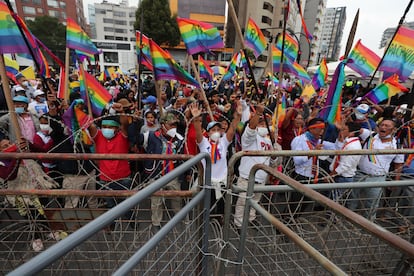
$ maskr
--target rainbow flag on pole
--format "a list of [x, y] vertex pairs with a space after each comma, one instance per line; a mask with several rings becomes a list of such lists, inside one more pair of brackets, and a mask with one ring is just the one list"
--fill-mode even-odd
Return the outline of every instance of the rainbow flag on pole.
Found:
[[384, 72], [384, 78], [388, 78], [394, 74], [397, 74], [402, 81], [405, 81], [411, 74], [414, 70], [414, 30], [401, 26], [399, 29], [386, 53], [380, 66], [379, 70]]
[[304, 19], [301, 5], [301, 1], [299, 0], [297, 0], [297, 4], [302, 24], [302, 27], [306, 36], [305, 36], [308, 42], [310, 43], [310, 42], [313, 38], [313, 37], [310, 33], [307, 28], [306, 23]]
[[152, 61], [154, 68], [154, 74], [156, 80], [171, 80], [173, 79], [183, 83], [189, 84], [198, 87], [200, 87], [199, 83], [186, 71], [176, 62], [168, 52], [164, 50], [157, 44], [151, 40], [149, 42], [150, 46]]
[[190, 19], [182, 18], [176, 18], [182, 38], [186, 46], [188, 54], [191, 55], [196, 54], [202, 52], [208, 52], [212, 49], [224, 48], [224, 44], [219, 32], [217, 28], [210, 24]]
[[263, 34], [261, 30], [258, 27], [252, 18], [249, 18], [247, 26], [244, 37], [246, 46], [251, 49], [253, 50], [254, 55], [256, 58], [265, 50], [267, 43], [266, 39]]
[[150, 50], [149, 41], [148, 37], [143, 34], [142, 35], [142, 42], [140, 41], [141, 39], [141, 35], [140, 31], [136, 31], [136, 51], [138, 59], [139, 61], [140, 51], [140, 47], [142, 47], [141, 52], [142, 50], [142, 54], [141, 63], [150, 70], [153, 71], [153, 67], [152, 62]]
[[223, 75], [222, 80], [222, 81], [226, 81], [231, 79], [236, 73], [238, 71], [236, 71], [238, 66], [237, 66], [240, 56], [240, 52], [235, 52], [226, 70], [226, 73]]
[[351, 52], [348, 57], [348, 61], [346, 65], [358, 73], [363, 77], [367, 77], [371, 75], [375, 70], [377, 68], [380, 61], [380, 57], [361, 43], [361, 40], [358, 40], [357, 44], [356, 44]]
[[0, 54], [15, 53], [30, 53], [26, 45], [23, 37], [6, 4], [3, 0], [0, 4]]
[[325, 86], [328, 76], [328, 69], [327, 65], [326, 60], [327, 59], [323, 58], [319, 66], [312, 79], [312, 84], [315, 90], [317, 90], [324, 86]]
[[96, 47], [93, 43], [88, 36], [74, 20], [70, 18], [67, 18], [66, 41], [66, 47], [69, 48], [81, 51], [82, 52], [94, 55], [99, 53], [98, 49]]
[[[285, 33], [285, 40], [284, 55], [286, 55], [286, 57], [293, 61], [296, 61], [298, 54], [299, 50], [299, 46], [297, 40], [295, 39], [287, 33]], [[279, 35], [277, 39], [276, 46], [279, 50], [282, 50], [283, 34]]]
[[[290, 73], [294, 75], [300, 79], [305, 82], [310, 82], [311, 80], [308, 74], [304, 68], [299, 64], [296, 62], [287, 59], [284, 55], [283, 72]], [[272, 46], [273, 71], [275, 72], [279, 72], [280, 68], [281, 55], [281, 51], [278, 49], [273, 45]]]
[[400, 92], [406, 92], [410, 90], [398, 82], [398, 75], [394, 74], [394, 75], [387, 79], [382, 83], [378, 86], [372, 90], [363, 97], [364, 99], [368, 99], [375, 104], [377, 104], [395, 95]]
[[206, 80], [211, 81], [213, 77], [214, 73], [212, 69], [208, 66], [206, 62], [202, 57], [200, 54], [199, 57], [198, 64], [200, 77], [204, 78]]

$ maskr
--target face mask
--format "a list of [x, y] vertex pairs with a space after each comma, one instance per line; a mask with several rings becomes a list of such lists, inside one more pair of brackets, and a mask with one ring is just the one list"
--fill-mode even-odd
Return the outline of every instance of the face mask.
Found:
[[257, 130], [257, 132], [260, 136], [265, 137], [268, 133], [268, 129], [264, 127], [258, 127]]
[[217, 142], [221, 136], [220, 132], [214, 132], [210, 135], [210, 139], [214, 142]]
[[49, 124], [42, 124], [38, 125], [40, 126], [40, 131], [44, 133], [45, 134], [50, 134], [52, 131], [51, 126], [50, 128]]
[[102, 134], [105, 138], [110, 139], [112, 139], [115, 135], [115, 130], [110, 128], [102, 128]]
[[176, 128], [172, 128], [170, 129], [165, 133], [172, 138], [176, 136], [177, 130]]
[[365, 119], [365, 115], [364, 114], [356, 113], [355, 112], [355, 116], [357, 120], [361, 120]]
[[25, 113], [25, 108], [23, 107], [15, 107], [15, 111], [17, 114], [21, 114]]
[[29, 82], [28, 81], [24, 81], [23, 80], [22, 85], [27, 87], [29, 84]]
[[42, 97], [38, 100], [42, 103], [44, 103], [46, 99], [43, 97]]

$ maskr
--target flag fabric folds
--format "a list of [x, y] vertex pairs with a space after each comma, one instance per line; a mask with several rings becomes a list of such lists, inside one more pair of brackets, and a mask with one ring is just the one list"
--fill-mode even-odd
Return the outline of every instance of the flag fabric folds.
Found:
[[81, 99], [77, 99], [72, 102], [70, 106], [65, 112], [62, 117], [64, 124], [68, 127], [72, 134], [71, 138], [72, 142], [82, 142], [88, 145], [92, 145], [92, 141], [86, 129], [87, 125], [88, 125], [89, 119], [88, 115], [83, 111], [84, 101]]
[[353, 70], [358, 73], [363, 77], [367, 77], [371, 75], [375, 70], [377, 68], [380, 61], [380, 57], [361, 43], [361, 40], [358, 40], [357, 44], [356, 44], [351, 52], [348, 57], [348, 61], [346, 65]]
[[334, 75], [333, 75], [331, 84], [330, 84], [324, 108], [322, 110], [319, 115], [326, 121], [331, 124], [333, 124], [336, 122], [340, 122], [341, 118], [341, 108], [342, 88], [345, 81], [345, 71], [344, 69], [346, 61], [341, 61], [335, 71]]
[[142, 64], [150, 70], [153, 71], [153, 67], [152, 62], [150, 50], [149, 41], [148, 37], [143, 34], [142, 35], [142, 43], [141, 40], [141, 35], [140, 31], [136, 31], [136, 53], [139, 61], [140, 53], [140, 47], [142, 47], [141, 49], [142, 55], [141, 60], [141, 64]]
[[395, 95], [400, 92], [406, 92], [409, 90], [404, 86], [398, 83], [398, 75], [394, 74], [394, 75], [387, 79], [382, 83], [365, 95], [363, 98], [366, 99], [370, 100], [372, 103], [377, 104]]
[[158, 45], [154, 41], [150, 40], [150, 46], [152, 61], [154, 68], [154, 75], [156, 80], [169, 80], [173, 79], [178, 81], [184, 83], [196, 86], [196, 87], [200, 87], [199, 83], [186, 71], [176, 62], [168, 52], [164, 50]]
[[[292, 61], [296, 61], [297, 57], [298, 57], [299, 47], [298, 42], [291, 36], [287, 33], [285, 33], [285, 40], [284, 55]], [[280, 50], [282, 50], [283, 35], [279, 35], [276, 42], [276, 47]]]
[[312, 79], [312, 84], [315, 90], [319, 90], [321, 87], [325, 86], [328, 76], [328, 69], [327, 65], [326, 60], [327, 59], [323, 58], [319, 66]]
[[200, 77], [201, 77], [208, 81], [211, 81], [213, 77], [214, 73], [213, 71], [202, 57], [203, 56], [199, 56], [198, 64], [199, 69], [199, 73]]
[[221, 81], [226, 81], [231, 79], [236, 73], [238, 61], [240, 57], [240, 52], [235, 52], [233, 56], [230, 63], [229, 64], [226, 70], [226, 72], [223, 76]]
[[394, 74], [398, 75], [401, 81], [405, 81], [411, 74], [414, 70], [414, 30], [401, 26], [398, 31], [393, 40], [388, 50], [385, 55], [381, 64], [379, 70], [384, 72], [384, 78], [388, 78]]
[[[309, 76], [305, 69], [299, 64], [297, 62], [291, 61], [284, 56], [283, 63], [283, 72], [290, 73], [294, 75], [301, 80], [307, 83], [311, 81], [310, 77]], [[272, 47], [273, 70], [275, 72], [279, 72], [280, 68], [281, 55], [281, 51], [274, 46], [273, 44]]]
[[0, 54], [15, 53], [29, 53], [29, 49], [27, 47], [23, 37], [5, 2], [3, 0], [0, 4]]
[[297, 4], [299, 12], [299, 14], [301, 19], [302, 27], [306, 36], [305, 36], [308, 42], [310, 42], [313, 38], [313, 37], [309, 32], [308, 30], [304, 19], [302, 10], [301, 5], [301, 1], [299, 0], [297, 0]]
[[245, 40], [245, 45], [249, 48], [253, 50], [254, 55], [256, 58], [265, 50], [267, 43], [266, 39], [263, 34], [261, 30], [258, 27], [252, 18], [249, 18], [244, 38]]
[[202, 52], [208, 52], [212, 49], [224, 48], [224, 44], [219, 32], [217, 28], [210, 24], [190, 19], [182, 18], [176, 18], [182, 38], [185, 44], [187, 49], [187, 53], [190, 55], [196, 54]]
[[88, 54], [94, 55], [99, 53], [98, 49], [96, 47], [93, 43], [88, 36], [74, 20], [70, 18], [67, 18], [66, 39], [66, 47], [69, 48], [81, 51]]

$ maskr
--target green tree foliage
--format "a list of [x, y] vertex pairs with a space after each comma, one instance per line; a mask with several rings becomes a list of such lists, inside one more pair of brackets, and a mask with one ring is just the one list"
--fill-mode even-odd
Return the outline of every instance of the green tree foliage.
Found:
[[56, 55], [63, 61], [65, 57], [66, 37], [66, 28], [57, 18], [48, 16], [40, 16], [36, 17], [34, 21], [29, 20], [27, 23], [28, 27], [33, 34], [41, 41]]
[[140, 5], [136, 12], [136, 20], [134, 26], [136, 30], [140, 30], [141, 18], [141, 11], [143, 11], [143, 33], [154, 40], [157, 44], [166, 44], [170, 46], [175, 46], [179, 44], [180, 40], [180, 34], [176, 20], [176, 15], [172, 16], [171, 13], [168, 0], [142, 0]]

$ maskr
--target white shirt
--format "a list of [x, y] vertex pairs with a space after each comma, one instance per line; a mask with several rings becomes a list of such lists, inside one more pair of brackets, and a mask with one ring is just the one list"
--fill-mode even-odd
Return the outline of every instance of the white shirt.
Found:
[[[269, 138], [258, 135], [256, 129], [251, 129], [247, 126], [241, 138], [242, 150], [244, 151], [248, 150], [252, 151], [256, 151], [260, 150], [267, 151], [272, 150], [272, 144]], [[255, 164], [261, 164], [270, 165], [270, 157], [262, 156], [246, 156], [241, 158], [239, 169], [239, 173], [242, 178], [248, 179], [250, 171]], [[260, 170], [256, 172], [255, 179], [256, 182], [264, 184], [266, 179], [267, 174], [264, 170]]]
[[[219, 140], [217, 146], [218, 146], [218, 150], [220, 154], [220, 159], [215, 162], [217, 163], [212, 163], [212, 170], [211, 174], [212, 180], [222, 180], [226, 178], [227, 176], [227, 150], [230, 143], [227, 139], [226, 135], [224, 134]], [[204, 136], [202, 140], [198, 145], [200, 152], [202, 152], [207, 153], [211, 155], [211, 149], [212, 145], [210, 143], [209, 139], [205, 137]], [[202, 163], [205, 168], [205, 161], [203, 159]]]
[[[314, 177], [313, 172], [312, 174], [313, 157], [303, 156], [293, 156], [293, 159], [295, 167], [295, 172], [299, 175], [312, 178]], [[304, 134], [297, 136], [292, 140], [291, 145], [291, 150], [298, 150], [307, 151], [311, 150], [308, 145], [308, 140], [305, 132]], [[332, 150], [337, 149], [334, 143], [323, 141], [323, 149]], [[319, 157], [316, 165], [319, 166]]]
[[[333, 161], [330, 166], [331, 171], [335, 170], [338, 175], [344, 177], [353, 177], [356, 173], [357, 167], [361, 157], [360, 155], [342, 155], [340, 156], [335, 156]], [[345, 139], [343, 145], [337, 148], [344, 151], [351, 150], [358, 150], [362, 149], [361, 143], [358, 137], [351, 137]], [[336, 162], [338, 162], [337, 166], [338, 167], [334, 168]]]
[[34, 115], [38, 117], [42, 116], [44, 114], [48, 113], [48, 104], [47, 106], [46, 102], [42, 103], [40, 103], [35, 100], [35, 101], [30, 102], [28, 106], [28, 111], [30, 112]]
[[[392, 162], [397, 163], [404, 163], [404, 154], [391, 154], [389, 155], [368, 155], [362, 156], [359, 163], [359, 167], [360, 171], [366, 174], [374, 176], [382, 176], [388, 173], [390, 166]], [[395, 138], [392, 138], [392, 140], [387, 142], [382, 142], [377, 133], [374, 137], [368, 138], [373, 141], [368, 140], [365, 144], [363, 148], [366, 149], [397, 149], [397, 143]]]

